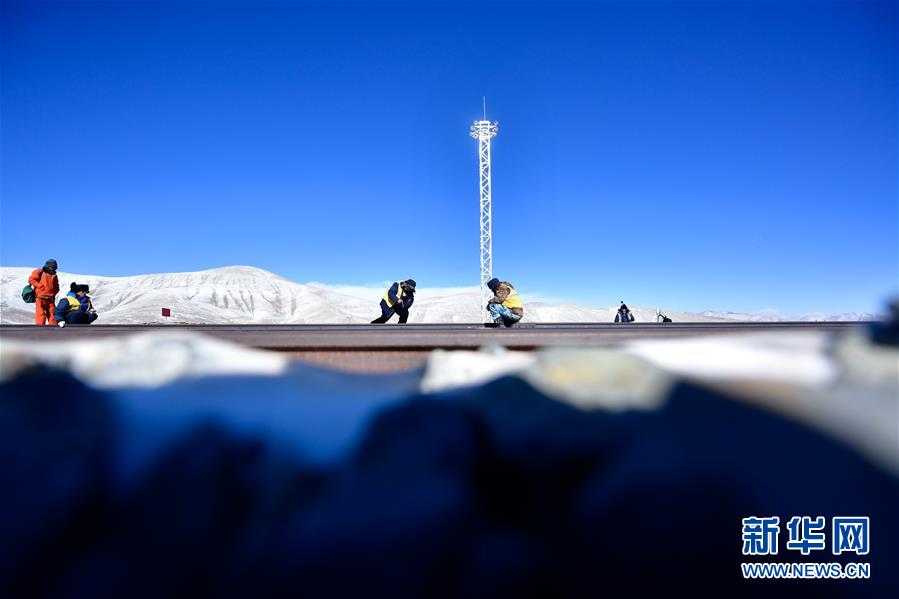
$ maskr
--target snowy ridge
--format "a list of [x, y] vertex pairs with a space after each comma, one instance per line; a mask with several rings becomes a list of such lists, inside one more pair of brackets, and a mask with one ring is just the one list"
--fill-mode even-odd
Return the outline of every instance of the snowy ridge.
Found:
[[790, 321], [797, 322], [829, 322], [872, 321], [882, 318], [877, 315], [869, 313], [852, 312], [839, 314], [811, 313], [795, 316], [783, 316], [775, 312], [769, 311], [755, 314], [749, 313], [739, 313], [707, 310], [700, 313], [701, 316], [721, 321], [764, 322], [785, 322]]
[[[94, 305], [103, 324], [190, 323], [257, 324], [287, 322], [294, 323], [339, 323], [358, 322], [371, 311], [370, 302], [334, 293], [318, 287], [300, 285], [258, 268], [238, 266], [185, 273], [173, 273], [120, 277], [105, 277], [58, 272], [62, 294], [67, 291], [72, 281], [89, 284]], [[24, 268], [1, 268], [0, 273], [0, 323], [32, 323], [33, 306], [24, 303], [19, 295], [32, 269]], [[172, 309], [172, 319], [166, 319], [160, 315], [162, 306]]]
[[[378, 303], [384, 290], [361, 287], [329, 286], [318, 283], [301, 284], [290, 281], [268, 271], [248, 266], [233, 266], [194, 272], [153, 274], [124, 277], [108, 277], [58, 272], [62, 296], [73, 281], [90, 285], [94, 305], [100, 315], [99, 324], [330, 324], [367, 323], [380, 314]], [[482, 313], [476, 288], [425, 289], [418, 292], [409, 323], [453, 323], [480, 322]], [[0, 267], [0, 324], [28, 324], [33, 322], [34, 306], [21, 301], [21, 292], [33, 267]], [[526, 294], [522, 294], [526, 309], [523, 322], [612, 322], [618, 307], [589, 308], [576, 305], [529, 302]], [[700, 313], [669, 311], [662, 311], [676, 322], [701, 322], [787, 320], [781, 317], [708, 311]], [[870, 314], [807, 315], [803, 320], [860, 320], [874, 318]], [[656, 309], [636, 307], [632, 310], [638, 322], [656, 322]], [[160, 315], [163, 307], [172, 309], [172, 318], [166, 319]]]

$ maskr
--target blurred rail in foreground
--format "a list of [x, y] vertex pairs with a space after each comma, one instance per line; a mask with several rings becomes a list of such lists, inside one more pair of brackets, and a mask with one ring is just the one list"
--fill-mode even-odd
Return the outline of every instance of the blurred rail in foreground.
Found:
[[582, 323], [528, 324], [513, 329], [491, 329], [478, 324], [334, 325], [97, 325], [60, 328], [28, 325], [0, 325], [0, 341], [13, 340], [20, 342], [73, 342], [149, 332], [186, 332], [202, 334], [250, 347], [286, 353], [303, 361], [344, 371], [391, 371], [413, 369], [422, 366], [429, 353], [435, 349], [472, 350], [488, 345], [499, 345], [511, 350], [528, 351], [544, 347], [599, 347], [641, 339], [675, 339], [701, 335], [742, 334], [793, 331], [822, 331], [834, 333], [866, 326], [864, 322], [736, 322], [732, 323], [634, 323], [630, 324]]

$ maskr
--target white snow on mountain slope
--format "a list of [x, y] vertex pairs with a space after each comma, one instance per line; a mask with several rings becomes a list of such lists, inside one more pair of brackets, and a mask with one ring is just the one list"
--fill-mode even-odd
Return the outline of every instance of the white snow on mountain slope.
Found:
[[[378, 288], [324, 285], [319, 283], [299, 284], [258, 268], [246, 266], [234, 266], [194, 272], [153, 274], [124, 277], [108, 277], [59, 272], [60, 297], [66, 293], [72, 281], [89, 284], [94, 305], [100, 315], [99, 324], [151, 324], [155, 323], [220, 324], [330, 324], [367, 323], [380, 314], [378, 303], [385, 290]], [[433, 288], [421, 287], [410, 315], [409, 323], [468, 323], [481, 321], [480, 299], [475, 287]], [[21, 292], [32, 269], [23, 267], [0, 267], [0, 321], [4, 324], [29, 324], [33, 322], [34, 305], [22, 302]], [[526, 308], [524, 322], [613, 322], [617, 307], [588, 308], [572, 304], [552, 304], [528, 301], [527, 293], [522, 295]], [[663, 310], [675, 322], [709, 322], [733, 320], [785, 320], [754, 315], [710, 311], [697, 313]], [[631, 308], [638, 322], [656, 322], [656, 308]], [[852, 320], [851, 316], [823, 317], [811, 314], [809, 320]], [[163, 307], [172, 309], [172, 318], [166, 319], [160, 314]]]
[[700, 313], [701, 316], [721, 321], [764, 322], [786, 322], [790, 321], [811, 322], [827, 321], [831, 322], [870, 321], [877, 320], [883, 317], [871, 313], [853, 312], [839, 314], [811, 313], [795, 316], [785, 316], [773, 311], [765, 311], [761, 313], [741, 313], [707, 310]]
[[[550, 304], [539, 302], [527, 303], [525, 321], [530, 317], [532, 322], [614, 322], [618, 307], [598, 308], [587, 308], [571, 304]], [[726, 320], [699, 314], [677, 311], [662, 310], [661, 312], [676, 322], [720, 322]], [[656, 322], [656, 309], [652, 308], [630, 307], [631, 311], [635, 317], [635, 322]]]
[[[237, 266], [187, 273], [172, 273], [123, 277], [104, 277], [59, 272], [61, 295], [68, 291], [70, 283], [74, 281], [90, 285], [93, 303], [101, 317], [97, 324], [182, 323], [262, 324], [267, 323], [340, 323], [361, 322], [372, 310], [370, 302], [310, 286], [300, 285], [263, 270], [251, 267]], [[4, 324], [33, 322], [33, 305], [22, 302], [21, 291], [32, 269], [3, 267], [0, 271], [0, 318]], [[165, 319], [161, 314], [162, 307], [171, 308], [173, 318]]]
[[843, 322], [860, 321], [872, 321], [884, 318], [878, 315], [869, 313], [850, 312], [836, 315], [832, 315], [821, 313], [810, 313], [799, 316], [796, 320], [808, 322], [823, 321], [839, 321]]

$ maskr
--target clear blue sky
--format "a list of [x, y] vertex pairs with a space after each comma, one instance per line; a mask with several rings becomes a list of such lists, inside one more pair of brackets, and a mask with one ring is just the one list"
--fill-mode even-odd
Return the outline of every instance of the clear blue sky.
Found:
[[256, 265], [295, 280], [361, 285], [411, 275], [424, 287], [478, 284], [477, 154], [467, 128], [481, 113], [482, 94], [501, 130], [494, 144], [494, 273], [525, 291], [599, 307], [617, 302], [691, 310], [874, 311], [899, 287], [899, 208], [897, 200], [897, 10], [895, 2], [363, 3], [113, 2], [2, 3], [0, 263], [7, 266], [38, 265], [51, 255], [69, 272], [114, 275], [193, 270], [236, 264]]

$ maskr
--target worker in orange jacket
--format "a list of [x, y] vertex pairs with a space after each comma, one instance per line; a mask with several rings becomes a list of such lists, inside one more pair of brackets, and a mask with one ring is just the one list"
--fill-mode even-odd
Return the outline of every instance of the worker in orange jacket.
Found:
[[59, 291], [59, 284], [56, 272], [58, 267], [56, 259], [49, 259], [42, 268], [35, 269], [29, 278], [28, 282], [34, 288], [36, 297], [35, 302], [36, 308], [35, 321], [36, 325], [48, 324], [53, 325], [57, 324], [54, 314], [55, 298]]

